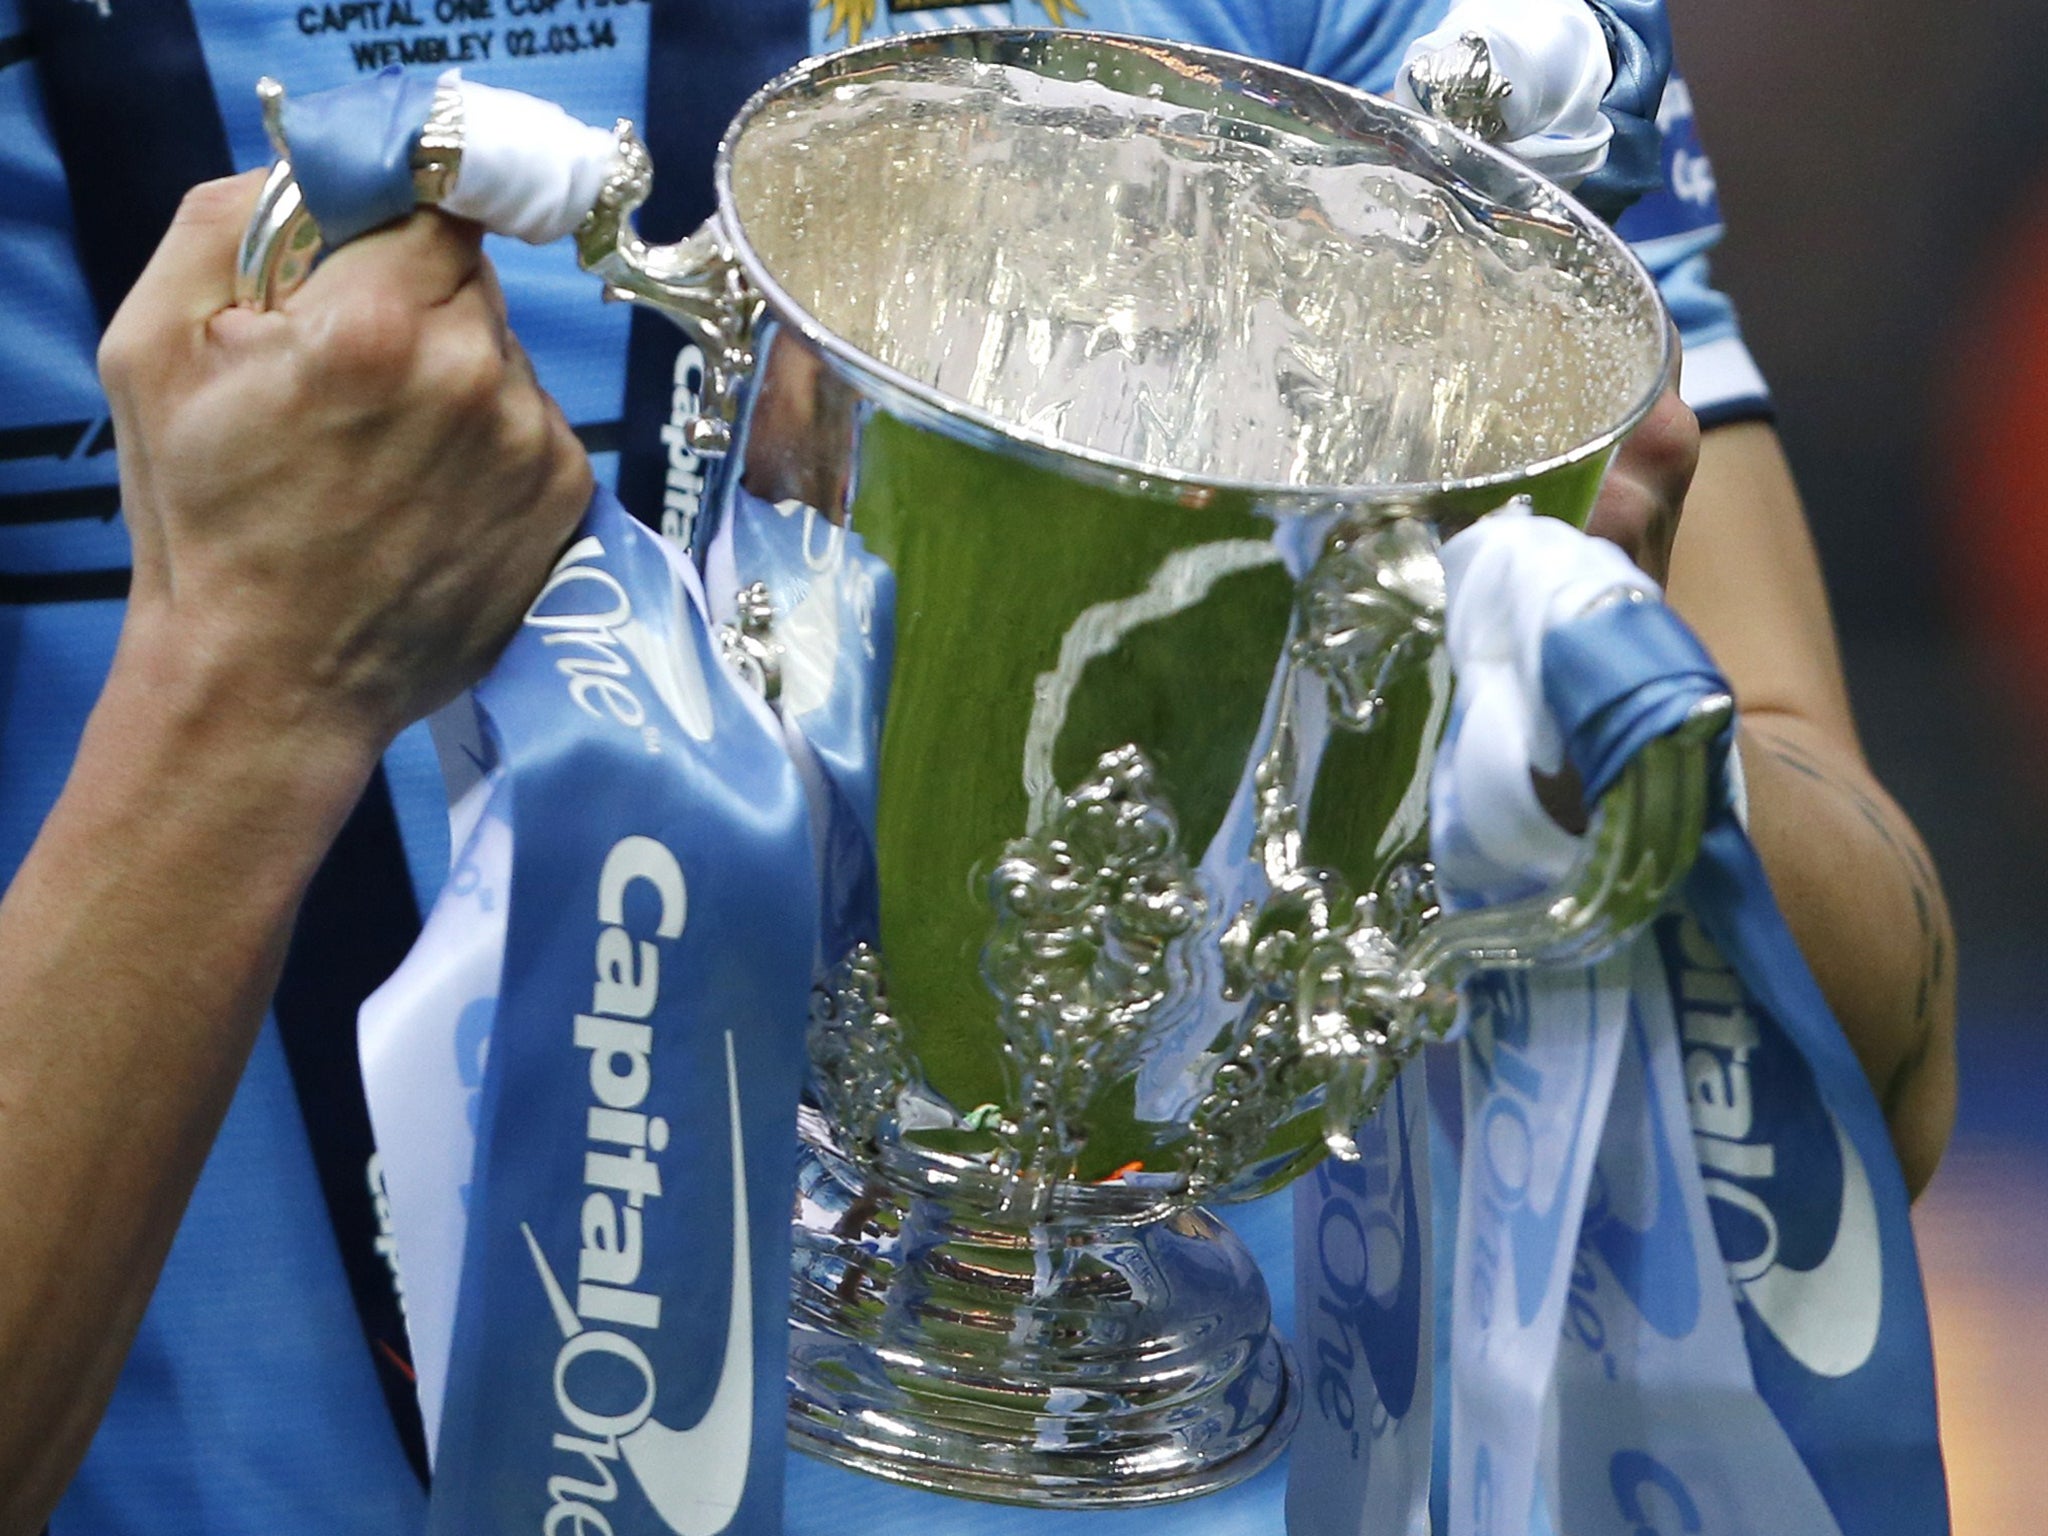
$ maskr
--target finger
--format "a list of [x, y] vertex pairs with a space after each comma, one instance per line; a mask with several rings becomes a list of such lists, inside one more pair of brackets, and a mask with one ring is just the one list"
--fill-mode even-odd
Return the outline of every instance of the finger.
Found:
[[512, 339], [503, 295], [489, 261], [482, 262], [475, 277], [443, 302], [417, 316], [418, 352], [431, 371], [435, 357], [471, 358], [481, 386], [488, 374], [491, 389], [513, 371], [516, 345]]
[[556, 513], [556, 532], [564, 544], [581, 517], [592, 490], [590, 458], [556, 399], [540, 385], [534, 366], [515, 334], [507, 332], [506, 376], [503, 381], [503, 411], [508, 451], [553, 467], [554, 478], [565, 481], [569, 488], [563, 495], [547, 499]]
[[509, 363], [519, 349], [510, 329], [507, 302], [494, 264], [486, 257], [481, 264], [477, 275], [469, 289], [482, 302], [493, 319], [500, 336], [505, 357]]
[[1616, 545], [1650, 577], [1662, 584], [1666, 577], [1671, 536], [1676, 527], [1676, 512], [1634, 479], [1610, 479], [1585, 528], [1588, 533]]
[[327, 254], [307, 280], [282, 306], [288, 312], [302, 312], [348, 302], [353, 294], [368, 292], [401, 299], [420, 308], [443, 304], [475, 280], [484, 264], [481, 226], [428, 209], [422, 209], [403, 220], [360, 237]]
[[235, 177], [202, 183], [187, 191], [165, 235], [109, 326], [108, 341], [117, 353], [131, 337], [142, 352], [154, 352], [180, 336], [196, 342], [209, 318], [233, 304], [237, 254], [266, 175], [254, 170]]
[[1662, 395], [1642, 422], [1621, 446], [1620, 459], [1652, 484], [1676, 490], [1681, 498], [1697, 467], [1702, 434], [1695, 414], [1674, 389]]
[[508, 369], [505, 385], [506, 395], [537, 429], [537, 436], [546, 439], [556, 453], [572, 460], [581, 468], [588, 468], [588, 455], [555, 397], [541, 385], [531, 360], [516, 336], [508, 333]]

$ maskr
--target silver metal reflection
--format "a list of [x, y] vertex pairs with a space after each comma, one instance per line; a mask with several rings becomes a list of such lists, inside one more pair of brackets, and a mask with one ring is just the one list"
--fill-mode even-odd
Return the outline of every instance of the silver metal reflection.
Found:
[[772, 704], [781, 696], [784, 650], [774, 636], [774, 610], [767, 584], [755, 581], [735, 594], [735, 620], [719, 628], [718, 641], [722, 655], [745, 677], [767, 702]]
[[847, 1156], [825, 1118], [807, 1109], [799, 1125], [802, 1147], [794, 1243], [791, 1436], [794, 1445], [878, 1476], [968, 1497], [1070, 1508], [1123, 1507], [1199, 1495], [1254, 1473], [1283, 1451], [1302, 1404], [1287, 1348], [1274, 1332], [1264, 1286], [1250, 1254], [1225, 1225], [1175, 1199], [1131, 1188], [1062, 1189], [1051, 1207], [1027, 1224], [993, 1218], [1002, 1189], [974, 1162], [893, 1150], [889, 1181], [877, 1183], [872, 1160]]
[[778, 287], [820, 327], [907, 378], [1058, 445], [1222, 480], [1333, 486], [1450, 479], [1539, 462], [1596, 434], [1627, 405], [1655, 341], [1634, 305], [1633, 284], [1578, 242], [1532, 253], [1526, 230], [1499, 222], [1373, 141], [1321, 140], [1270, 119], [1219, 122], [1181, 101], [967, 59], [924, 56], [888, 77], [782, 94], [753, 111], [728, 147], [735, 228]]
[[1409, 65], [1409, 78], [1417, 100], [1427, 112], [1489, 141], [1500, 141], [1508, 134], [1504, 108], [1514, 88], [1495, 62], [1488, 41], [1480, 34], [1466, 33], [1441, 48], [1419, 54]]
[[871, 945], [859, 944], [814, 988], [808, 1043], [814, 1091], [831, 1124], [852, 1147], [872, 1148], [898, 1128], [902, 1100], [917, 1084], [916, 1068], [897, 1022], [887, 1009], [880, 956]]
[[304, 203], [302, 192], [286, 161], [280, 160], [271, 167], [238, 253], [235, 290], [237, 302], [259, 308], [270, 308], [305, 280], [320, 249], [319, 231]]
[[[289, 148], [283, 126], [285, 87], [266, 75], [256, 85], [266, 134], [276, 155], [238, 252], [235, 291], [236, 303], [262, 309], [274, 307], [305, 281], [322, 249], [322, 236], [291, 173]], [[420, 206], [438, 206], [453, 188], [461, 166], [464, 126], [460, 88], [453, 80], [438, 81], [429, 106], [429, 114], [411, 158], [414, 199]]]
[[606, 299], [643, 303], [666, 314], [692, 337], [705, 353], [707, 373], [701, 412], [686, 425], [692, 450], [717, 456], [728, 451], [744, 388], [754, 368], [753, 330], [764, 306], [738, 266], [720, 223], [714, 219], [685, 241], [666, 247], [641, 240], [630, 220], [651, 191], [653, 168], [646, 147], [632, 124], [622, 119], [614, 126], [615, 162], [592, 212], [575, 233], [579, 261], [606, 283]]
[[1368, 731], [1403, 679], [1426, 671], [1442, 639], [1445, 584], [1434, 528], [1424, 520], [1398, 519], [1340, 530], [1303, 582], [1299, 600], [1302, 623], [1292, 649], [1292, 659], [1324, 681], [1339, 722], [1347, 730]]
[[1016, 1110], [995, 1124], [1002, 1150], [997, 1163], [1014, 1182], [1005, 1206], [1043, 1214], [1062, 1170], [1076, 1166], [1100, 1099], [1135, 1072], [1148, 1026], [1175, 986], [1175, 950], [1195, 932], [1207, 909], [1170, 808], [1161, 798], [1154, 771], [1141, 750], [1128, 744], [1102, 756], [1092, 777], [1066, 795], [1046, 825], [1007, 846], [991, 882], [996, 924], [982, 960], [983, 974], [999, 1002], [1005, 1067], [1017, 1090]]

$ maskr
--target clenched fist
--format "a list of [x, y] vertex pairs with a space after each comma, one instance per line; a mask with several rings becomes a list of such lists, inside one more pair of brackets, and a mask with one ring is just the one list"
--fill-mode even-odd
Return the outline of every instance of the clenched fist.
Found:
[[123, 500], [134, 543], [134, 580], [118, 668], [140, 666], [185, 688], [228, 724], [291, 737], [296, 749], [365, 771], [396, 731], [449, 698], [485, 671], [523, 613], [586, 504], [592, 486], [586, 457], [507, 328], [503, 298], [474, 226], [428, 211], [336, 250], [281, 307], [265, 313], [233, 305], [234, 258], [261, 181], [254, 174], [196, 187], [104, 338], [99, 361], [117, 432]]

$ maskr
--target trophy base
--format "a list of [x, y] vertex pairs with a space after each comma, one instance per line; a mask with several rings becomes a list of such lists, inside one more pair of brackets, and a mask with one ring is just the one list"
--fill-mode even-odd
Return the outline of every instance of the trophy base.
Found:
[[1264, 1278], [1236, 1235], [1212, 1217], [1152, 1192], [1100, 1185], [1060, 1191], [1043, 1220], [1003, 1213], [989, 1181], [856, 1166], [835, 1148], [820, 1116], [805, 1111], [794, 1242], [790, 1442], [802, 1452], [893, 1481], [969, 1498], [1041, 1507], [1125, 1507], [1187, 1498], [1224, 1488], [1259, 1471], [1282, 1452], [1300, 1412], [1291, 1354], [1273, 1328]]

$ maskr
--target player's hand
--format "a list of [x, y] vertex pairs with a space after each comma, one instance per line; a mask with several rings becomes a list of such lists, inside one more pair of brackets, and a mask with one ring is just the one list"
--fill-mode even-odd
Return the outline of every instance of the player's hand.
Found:
[[1621, 446], [1607, 476], [1588, 523], [1588, 531], [1621, 546], [1644, 572], [1662, 585], [1668, 580], [1671, 552], [1684, 504], [1699, 462], [1702, 434], [1696, 417], [1674, 391], [1668, 391]]
[[259, 731], [302, 734], [312, 749], [363, 755], [364, 772], [393, 734], [481, 676], [517, 624], [582, 512], [592, 488], [587, 458], [507, 328], [503, 300], [475, 226], [428, 211], [336, 250], [279, 309], [262, 313], [233, 304], [234, 257], [261, 181], [253, 174], [195, 188], [104, 338], [99, 361], [116, 429], [123, 497], [134, 545], [134, 579], [120, 665], [138, 660]]

